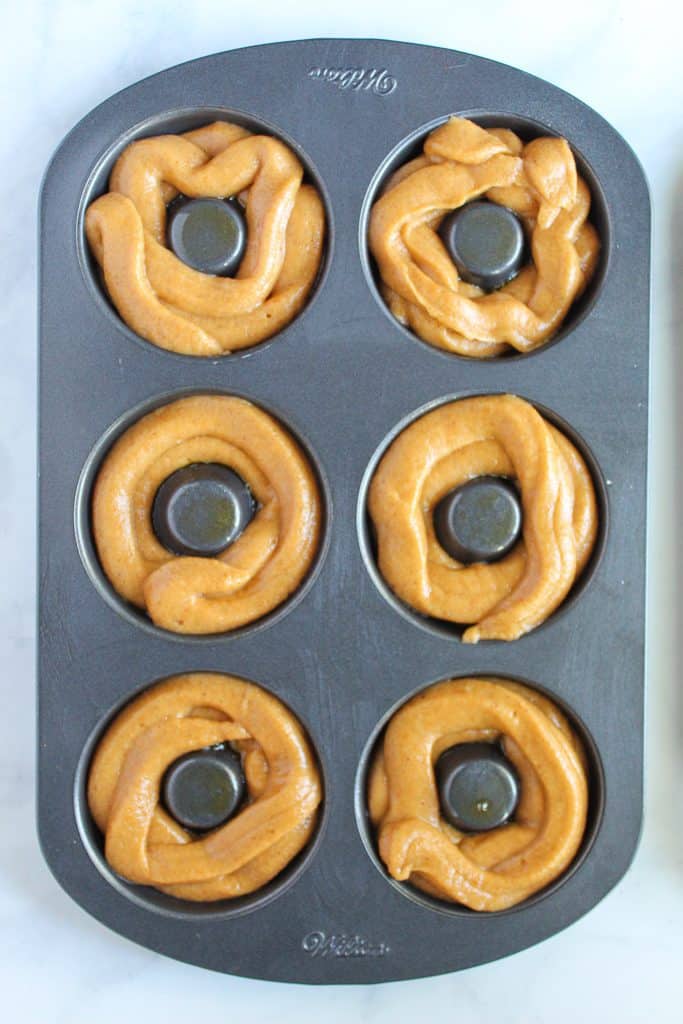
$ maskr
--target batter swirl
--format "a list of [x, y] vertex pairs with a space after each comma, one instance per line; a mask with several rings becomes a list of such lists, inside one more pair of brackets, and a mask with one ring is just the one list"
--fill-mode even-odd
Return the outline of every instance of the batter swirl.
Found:
[[[321, 199], [313, 186], [302, 185], [303, 167], [290, 149], [276, 138], [254, 135], [236, 124], [217, 122], [187, 133], [146, 138], [129, 144], [118, 159], [111, 174], [109, 192], [92, 202], [85, 219], [86, 236], [104, 275], [107, 289], [122, 319], [141, 336], [163, 348], [190, 355], [215, 356], [254, 345], [281, 330], [303, 307], [321, 265], [325, 220]], [[166, 205], [179, 193], [192, 198], [239, 196], [245, 206], [249, 242], [236, 278], [207, 275], [181, 262], [166, 245]]]
[[[168, 894], [188, 900], [209, 901], [234, 898], [255, 891], [279, 874], [312, 837], [322, 793], [318, 770], [308, 742], [298, 721], [278, 700], [254, 684], [226, 675], [198, 673], [173, 677], [142, 693], [117, 716], [99, 743], [91, 764], [88, 782], [88, 802], [94, 820], [105, 837], [105, 859], [118, 874], [134, 883], [153, 886]], [[247, 804], [227, 823], [200, 839], [185, 830], [163, 809], [159, 796], [162, 777], [171, 763], [186, 753], [220, 744], [229, 744], [241, 754], [248, 792]]]
[[[589, 188], [577, 172], [572, 151], [564, 138], [539, 137], [526, 144], [513, 132], [500, 128], [485, 129], [466, 119], [454, 117], [428, 135], [422, 155], [399, 168], [372, 209], [368, 240], [382, 279], [384, 298], [394, 316], [429, 344], [460, 354], [480, 358], [495, 357], [512, 348], [525, 353], [543, 344], [558, 330], [572, 304], [594, 274], [601, 244], [593, 226], [587, 222], [591, 201]], [[437, 231], [442, 219], [449, 212], [481, 197], [511, 209], [520, 219], [529, 238], [532, 260], [513, 280], [489, 294], [461, 279]]]
[[[321, 502], [313, 471], [296, 442], [269, 414], [245, 400], [231, 396], [199, 395], [177, 400], [143, 417], [122, 435], [105, 458], [93, 488], [92, 515], [93, 532], [101, 565], [114, 588], [124, 599], [146, 610], [155, 624], [178, 633], [211, 633], [231, 630], [258, 619], [282, 603], [300, 585], [318, 549], [321, 518]], [[176, 556], [161, 545], [152, 527], [152, 509], [156, 492], [164, 480], [180, 467], [203, 462], [229, 465], [247, 484], [260, 507], [240, 537], [215, 558]]]
[[[512, 907], [551, 883], [565, 871], [574, 859], [585, 831], [588, 796], [584, 751], [565, 718], [550, 700], [524, 686], [505, 680], [472, 678], [443, 681], [412, 698], [392, 717], [370, 770], [368, 790], [369, 817], [377, 831], [380, 856], [390, 875], [441, 899], [456, 902], [478, 911], [495, 911]], [[521, 780], [521, 793], [513, 821], [486, 833], [466, 834], [454, 829], [442, 818], [433, 767], [442, 752], [458, 743], [499, 742]]]
[[[464, 631], [463, 642], [475, 643], [481, 639], [514, 640], [540, 624], [560, 605], [587, 561], [596, 541], [598, 518], [594, 488], [589, 471], [574, 445], [524, 400], [510, 395], [493, 395], [459, 400], [444, 404], [414, 421], [397, 436], [381, 459], [369, 489], [368, 508], [376, 529], [379, 570], [397, 596], [424, 615], [472, 626]], [[446, 494], [476, 476], [496, 475], [514, 478], [520, 488], [523, 511], [523, 539], [498, 562], [465, 565], [450, 557], [437, 541], [432, 518], [434, 508]]]

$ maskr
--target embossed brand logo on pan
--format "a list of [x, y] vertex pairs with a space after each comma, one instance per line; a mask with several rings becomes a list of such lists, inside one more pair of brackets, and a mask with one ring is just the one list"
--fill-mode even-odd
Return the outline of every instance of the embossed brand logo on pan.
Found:
[[311, 67], [307, 73], [309, 78], [328, 82], [335, 85], [342, 91], [371, 92], [380, 96], [386, 96], [392, 93], [396, 88], [398, 83], [395, 77], [388, 73], [387, 68], [339, 68]]
[[387, 955], [391, 952], [389, 945], [383, 942], [373, 943], [358, 935], [336, 934], [328, 935], [322, 931], [312, 931], [302, 939], [301, 948], [312, 957], [335, 958], [379, 957]]

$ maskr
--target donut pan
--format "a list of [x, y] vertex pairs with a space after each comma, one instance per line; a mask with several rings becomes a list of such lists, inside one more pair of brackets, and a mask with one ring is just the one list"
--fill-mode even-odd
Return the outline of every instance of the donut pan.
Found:
[[[106, 100], [69, 133], [49, 165], [42, 191], [40, 280], [39, 829], [43, 852], [60, 885], [89, 913], [122, 935], [171, 957], [231, 974], [303, 983], [370, 983], [450, 972], [508, 955], [557, 933], [589, 910], [622, 878], [637, 845], [642, 810], [650, 209], [644, 174], [628, 145], [595, 111], [553, 86], [513, 68], [451, 50], [375, 40], [308, 40], [224, 52], [164, 71]], [[457, 631], [416, 617], [387, 594], [377, 575], [363, 504], [366, 483], [380, 452], [399, 426], [444, 398], [510, 392], [531, 401], [569, 434], [590, 462], [601, 507], [602, 532], [596, 555], [563, 607], [539, 628], [516, 642], [461, 643]], [[140, 414], [181, 393], [208, 391], [242, 395], [274, 413], [299, 438], [318, 472], [326, 504], [324, 545], [310, 578], [284, 609], [231, 635], [181, 638], [158, 629], [116, 601], [98, 567], [89, 530], [87, 498], [100, 459], [114, 437]], [[222, 117], [283, 138], [295, 149], [325, 200], [328, 228], [326, 258], [314, 294], [302, 313], [276, 337], [241, 354], [215, 359], [174, 355], [145, 342], [124, 326], [104, 295], [83, 239], [83, 208], [104, 189], [115, 156], [134, 137], [187, 130]], [[456, 112], [524, 134], [559, 134], [568, 140], [593, 194], [593, 219], [602, 236], [602, 262], [585, 296], [571, 312], [556, 340], [532, 354], [479, 362], [427, 346], [392, 319], [379, 298], [366, 245], [367, 211], [385, 174], [413, 155], [427, 131]], [[89, 755], [108, 718], [136, 693], [164, 677], [194, 670], [226, 672], [259, 683], [283, 700], [305, 724], [320, 761], [325, 789], [322, 819], [315, 839], [301, 859], [255, 897], [217, 904], [188, 904], [127, 883], [109, 871], [83, 796]], [[512, 911], [484, 914], [433, 901], [386, 876], [375, 852], [363, 802], [368, 752], [390, 712], [416, 691], [437, 680], [476, 674], [514, 678], [540, 688], [568, 711], [588, 747], [592, 798], [586, 839], [573, 867], [560, 881]]]

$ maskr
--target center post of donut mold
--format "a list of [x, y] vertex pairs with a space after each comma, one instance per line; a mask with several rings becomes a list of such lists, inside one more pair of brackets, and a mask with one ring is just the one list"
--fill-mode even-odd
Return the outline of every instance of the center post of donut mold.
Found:
[[242, 260], [246, 247], [247, 237], [245, 217], [240, 204], [235, 199], [207, 198], [189, 199], [182, 196], [174, 199], [168, 208], [167, 227], [168, 242], [177, 257], [195, 270], [218, 276], [231, 276], [236, 272]]
[[208, 831], [221, 826], [234, 815], [244, 800], [246, 785], [240, 755], [227, 744], [216, 747], [197, 750], [182, 756], [172, 763], [166, 771], [162, 781], [162, 800], [167, 810], [180, 825], [197, 832]]
[[205, 463], [186, 466], [172, 473], [159, 487], [153, 503], [152, 520], [155, 533], [164, 547], [177, 554], [198, 557], [212, 557], [219, 554], [239, 537], [253, 517], [256, 505], [247, 484], [233, 470], [220, 464]]
[[524, 229], [518, 217], [509, 209], [501, 205], [484, 200], [471, 202], [453, 211], [444, 218], [439, 227], [439, 233], [462, 279], [489, 292], [496, 290], [516, 276], [522, 268], [528, 256]]
[[514, 814], [519, 798], [519, 780], [514, 768], [497, 744], [486, 742], [473, 742], [454, 745], [441, 754], [435, 766], [441, 810], [444, 817], [453, 827], [465, 832], [484, 832], [498, 828], [510, 820]]
[[494, 476], [480, 476], [451, 491], [443, 497], [434, 510], [434, 528], [439, 543], [450, 556], [465, 564], [480, 562], [493, 562], [505, 556], [518, 541], [522, 530], [522, 511], [518, 491], [510, 479]]

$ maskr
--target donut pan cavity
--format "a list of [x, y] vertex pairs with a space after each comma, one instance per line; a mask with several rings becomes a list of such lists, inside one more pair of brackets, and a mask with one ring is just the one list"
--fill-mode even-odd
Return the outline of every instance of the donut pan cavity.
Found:
[[[573, 97], [518, 70], [455, 51], [374, 40], [312, 40], [231, 51], [169, 69], [103, 102], [68, 135], [47, 169], [41, 204], [39, 671], [39, 832], [46, 859], [63, 888], [89, 913], [133, 941], [185, 961], [237, 975], [307, 983], [365, 983], [440, 974], [512, 954], [559, 931], [593, 907], [624, 874], [637, 844], [642, 808], [642, 775], [650, 210], [645, 178], [630, 148], [602, 118]], [[455, 630], [419, 625], [378, 588], [361, 496], [369, 466], [401, 423], [448, 397], [507, 392], [518, 394], [549, 413], [589, 457], [602, 514], [601, 539], [576, 593], [543, 627], [513, 643], [461, 644]], [[245, 396], [281, 418], [302, 444], [319, 474], [326, 508], [322, 551], [300, 593], [256, 628], [194, 640], [156, 630], [108, 596], [89, 538], [86, 495], [107, 441], [143, 410], [187, 392], [217, 391]], [[321, 275], [304, 311], [277, 336], [238, 355], [212, 359], [177, 356], [143, 341], [123, 325], [105, 296], [82, 238], [85, 205], [104, 189], [114, 157], [132, 137], [186, 129], [223, 117], [280, 136], [295, 149], [326, 204], [328, 237]], [[369, 205], [387, 171], [409, 157], [423, 135], [450, 114], [567, 137], [593, 193], [594, 220], [604, 240], [600, 267], [557, 340], [527, 356], [480, 361], [454, 356], [422, 343], [388, 316], [376, 291], [365, 237]], [[307, 727], [323, 771], [324, 807], [316, 837], [300, 859], [267, 889], [241, 905], [189, 905], [127, 884], [108, 870], [84, 800], [84, 779], [93, 745], [112, 713], [143, 688], [168, 676], [195, 670], [226, 672], [259, 683], [285, 702]], [[370, 749], [390, 711], [432, 681], [469, 675], [507, 676], [538, 687], [568, 711], [588, 744], [592, 799], [586, 840], [566, 878], [512, 911], [487, 915], [435, 903], [384, 876], [365, 817], [364, 781]]]

